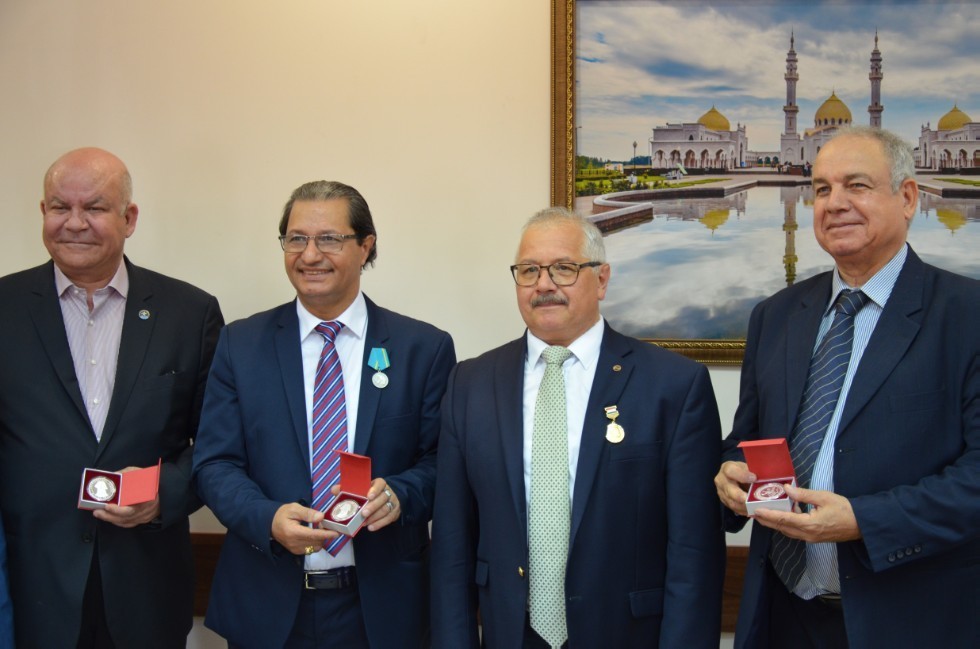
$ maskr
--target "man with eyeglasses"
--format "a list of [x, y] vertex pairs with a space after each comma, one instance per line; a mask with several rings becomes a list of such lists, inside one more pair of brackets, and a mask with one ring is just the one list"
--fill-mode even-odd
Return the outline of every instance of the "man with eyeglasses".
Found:
[[526, 223], [512, 270], [519, 308], [528, 330], [521, 338], [457, 366], [451, 376], [443, 404], [433, 536], [433, 646], [445, 649], [543, 647], [718, 647], [724, 557], [719, 510], [711, 487], [721, 441], [719, 416], [706, 368], [678, 355], [617, 333], [601, 317], [599, 307], [611, 276], [600, 231], [590, 222], [561, 207], [540, 212]]
[[[219, 341], [194, 456], [194, 478], [201, 497], [228, 530], [214, 580], [205, 624], [229, 640], [229, 647], [270, 648], [401, 648], [429, 646], [428, 586], [429, 522], [432, 510], [441, 396], [456, 355], [451, 337], [441, 330], [374, 305], [360, 290], [360, 273], [377, 258], [376, 231], [368, 204], [356, 189], [338, 182], [316, 181], [298, 187], [285, 205], [279, 227], [286, 271], [298, 299], [227, 326]], [[346, 502], [330, 502], [339, 489], [338, 450], [371, 457], [372, 482], [362, 511], [366, 524], [353, 540], [321, 526], [326, 516], [347, 519]]]

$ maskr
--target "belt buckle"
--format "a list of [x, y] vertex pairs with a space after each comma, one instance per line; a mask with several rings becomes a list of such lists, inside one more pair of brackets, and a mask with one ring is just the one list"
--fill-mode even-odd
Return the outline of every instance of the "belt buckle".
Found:
[[309, 578], [311, 571], [304, 571], [304, 590], [315, 590], [315, 588], [310, 585]]

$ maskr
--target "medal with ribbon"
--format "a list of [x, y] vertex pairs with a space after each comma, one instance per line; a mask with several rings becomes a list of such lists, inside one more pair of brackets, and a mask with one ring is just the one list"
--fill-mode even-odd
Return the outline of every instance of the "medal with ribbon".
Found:
[[390, 367], [390, 363], [386, 349], [382, 348], [372, 348], [368, 360], [368, 365], [376, 371], [372, 378], [372, 382], [374, 386], [380, 389], [386, 388], [390, 380], [383, 371]]
[[615, 404], [604, 408], [607, 418], [611, 420], [611, 423], [607, 425], [606, 438], [609, 442], [616, 444], [622, 442], [625, 436], [625, 430], [616, 421], [619, 415], [618, 408]]

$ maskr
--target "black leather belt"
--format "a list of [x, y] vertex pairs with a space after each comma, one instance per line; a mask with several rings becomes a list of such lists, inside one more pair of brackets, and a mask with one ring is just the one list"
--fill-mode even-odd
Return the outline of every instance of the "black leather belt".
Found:
[[355, 567], [350, 566], [332, 569], [325, 571], [309, 571], [304, 573], [304, 588], [308, 590], [333, 590], [354, 587], [357, 583]]
[[825, 605], [837, 611], [842, 611], [842, 602], [840, 594], [828, 594], [817, 595], [816, 599]]

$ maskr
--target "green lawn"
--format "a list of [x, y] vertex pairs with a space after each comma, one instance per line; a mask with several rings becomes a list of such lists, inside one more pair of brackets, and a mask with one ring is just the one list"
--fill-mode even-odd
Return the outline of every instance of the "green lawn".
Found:
[[962, 178], [936, 178], [935, 180], [972, 186], [980, 186], [980, 180], [970, 180]]

